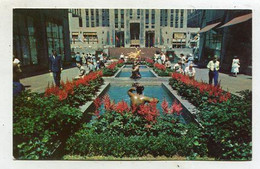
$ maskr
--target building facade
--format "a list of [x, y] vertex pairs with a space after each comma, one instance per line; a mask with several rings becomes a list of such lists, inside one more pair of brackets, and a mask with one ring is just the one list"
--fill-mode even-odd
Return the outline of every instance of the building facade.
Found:
[[94, 50], [103, 49], [107, 47], [139, 47], [143, 48], [147, 47], [172, 48], [185, 48], [197, 45], [198, 40], [194, 38], [199, 29], [200, 28], [187, 28], [187, 10], [183, 9], [69, 9], [69, 15], [71, 46], [73, 51], [90, 50]]
[[[240, 72], [248, 74], [251, 74], [252, 70], [252, 19], [242, 19], [249, 16], [247, 15], [253, 12], [250, 10], [200, 10], [193, 16], [199, 16], [199, 20], [192, 17], [187, 21], [193, 24], [197, 24], [201, 26], [200, 37], [199, 58], [200, 62], [208, 63], [207, 62], [211, 56], [218, 54], [221, 65], [221, 70], [224, 71], [230, 72], [231, 68], [232, 60], [234, 56], [238, 56], [240, 60], [241, 65]], [[236, 23], [231, 24], [234, 18]], [[197, 20], [198, 23], [194, 22]]]
[[68, 10], [61, 10], [33, 9], [13, 9], [13, 55], [18, 58], [21, 62], [22, 67], [24, 76], [43, 71], [48, 71], [48, 58], [51, 53], [54, 48], [60, 56], [61, 55], [64, 62], [70, 61], [71, 57], [70, 56], [70, 39], [69, 35], [68, 14]]

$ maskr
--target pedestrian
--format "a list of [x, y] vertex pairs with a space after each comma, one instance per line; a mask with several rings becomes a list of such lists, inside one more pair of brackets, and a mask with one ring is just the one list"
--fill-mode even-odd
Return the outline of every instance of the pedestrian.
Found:
[[184, 70], [182, 68], [182, 63], [180, 59], [178, 62], [179, 63], [176, 63], [173, 67], [174, 71], [177, 73], [179, 73], [184, 74]]
[[57, 54], [56, 50], [52, 50], [52, 55], [50, 55], [49, 60], [49, 72], [52, 72], [53, 73], [53, 77], [54, 79], [55, 85], [59, 87], [60, 86], [61, 72], [63, 70], [62, 65], [62, 61], [61, 56], [57, 55]]
[[166, 68], [171, 69], [171, 63], [168, 57], [166, 57], [165, 66]]
[[234, 58], [232, 62], [232, 66], [231, 73], [233, 73], [233, 76], [237, 77], [237, 75], [239, 72], [240, 62], [237, 56], [234, 56]]
[[191, 53], [187, 55], [188, 59], [187, 57], [188, 67], [192, 62], [193, 64], [194, 59], [193, 55]]
[[180, 57], [181, 62], [182, 70], [185, 70], [185, 64], [187, 60], [186, 59], [183, 53], [182, 54], [181, 52]]
[[219, 68], [220, 64], [219, 66], [219, 61], [217, 61], [218, 57], [216, 54], [211, 61], [210, 60], [207, 66], [207, 67], [209, 70], [209, 84], [212, 84], [212, 80], [214, 79], [214, 86], [217, 86], [218, 84]]
[[79, 62], [82, 64], [82, 59], [80, 53], [81, 52], [77, 52], [76, 56], [75, 57], [76, 63]]
[[185, 69], [185, 75], [189, 76], [191, 79], [194, 79], [196, 71], [195, 72], [195, 68], [194, 68], [192, 63], [190, 63], [189, 66], [188, 65]]
[[81, 56], [82, 60], [82, 65], [85, 65], [86, 63], [86, 56], [84, 52], [83, 52]]
[[165, 54], [162, 52], [161, 53], [161, 58], [162, 64], [165, 64], [166, 58]]
[[16, 57], [14, 55], [13, 60], [13, 81], [16, 82], [20, 82], [20, 80], [22, 73], [20, 62], [20, 60]]
[[85, 76], [86, 72], [85, 68], [84, 68], [80, 62], [77, 62], [76, 64], [79, 69], [80, 73], [79, 71], [79, 75], [74, 78], [75, 80], [78, 79], [83, 78]]

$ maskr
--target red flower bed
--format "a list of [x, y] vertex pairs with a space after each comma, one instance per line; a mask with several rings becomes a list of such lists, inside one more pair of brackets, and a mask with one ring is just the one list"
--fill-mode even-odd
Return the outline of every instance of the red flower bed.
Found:
[[154, 61], [152, 59], [148, 58], [145, 60], [147, 63], [154, 64]]
[[157, 63], [155, 63], [154, 66], [156, 68], [163, 71], [166, 71], [166, 67], [164, 65]]
[[62, 82], [60, 88], [53, 85], [53, 83], [51, 87], [48, 86], [45, 91], [45, 95], [43, 96], [47, 97], [51, 95], [53, 95], [58, 96], [59, 100], [65, 100], [68, 96], [69, 94], [72, 95], [74, 94], [74, 88], [80, 86], [78, 85], [82, 85], [86, 86], [89, 85], [89, 82], [97, 79], [98, 78], [102, 77], [102, 71], [98, 71], [96, 72], [92, 72], [86, 75], [82, 78], [75, 81], [68, 81], [67, 79], [66, 83]]
[[[141, 116], [142, 117], [148, 122], [154, 123], [157, 121], [157, 117], [161, 114], [160, 113], [156, 106], [157, 102], [155, 101], [147, 104], [143, 104], [139, 106], [134, 106], [130, 107], [125, 101], [121, 101], [116, 104], [115, 102], [110, 99], [109, 95], [105, 95], [102, 99], [97, 98], [94, 102], [96, 110], [95, 111], [95, 116], [99, 117], [99, 109], [102, 104], [104, 104], [105, 111], [108, 113], [114, 111], [122, 115], [125, 113], [130, 113]], [[181, 104], [174, 101], [171, 107], [169, 109], [168, 107], [169, 103], [165, 100], [164, 100], [161, 105], [165, 114], [172, 114], [177, 113], [175, 114], [180, 115], [183, 108], [182, 108]]]
[[172, 73], [172, 78], [188, 86], [196, 88], [200, 91], [201, 94], [208, 94], [209, 97], [212, 97], [208, 99], [208, 102], [212, 103], [223, 102], [228, 100], [231, 96], [232, 95], [228, 92], [223, 91], [220, 86], [214, 86], [203, 82], [199, 82], [193, 79], [191, 79], [187, 76], [177, 73]]

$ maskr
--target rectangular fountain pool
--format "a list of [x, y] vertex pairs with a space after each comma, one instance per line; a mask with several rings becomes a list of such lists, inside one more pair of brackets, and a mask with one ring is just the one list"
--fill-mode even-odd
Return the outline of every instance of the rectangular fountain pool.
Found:
[[[150, 71], [140, 71], [141, 76], [144, 77], [157, 77]], [[122, 71], [118, 74], [117, 75], [116, 77], [130, 77], [132, 73], [130, 71], [124, 72], [126, 71]]]
[[[157, 98], [159, 101], [159, 103], [157, 103], [157, 108], [160, 112], [164, 112], [163, 111], [161, 107], [161, 104], [164, 99], [169, 103], [169, 105], [170, 107], [175, 99], [175, 97], [171, 94], [169, 92], [163, 85], [155, 85], [153, 86], [145, 86], [144, 90], [143, 95]], [[121, 86], [115, 85], [111, 85], [107, 90], [105, 94], [108, 94], [111, 100], [114, 100], [116, 103], [122, 101], [122, 100], [126, 101], [130, 106], [130, 99], [127, 93], [131, 86], [129, 85]], [[181, 119], [181, 120], [183, 123], [187, 123], [189, 120], [186, 118], [184, 112]], [[101, 115], [104, 111], [104, 108], [102, 105], [101, 110]]]

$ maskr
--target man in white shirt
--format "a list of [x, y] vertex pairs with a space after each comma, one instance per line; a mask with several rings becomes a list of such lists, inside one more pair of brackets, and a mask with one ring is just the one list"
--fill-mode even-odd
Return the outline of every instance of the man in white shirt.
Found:
[[212, 84], [212, 80], [214, 79], [214, 86], [217, 86], [218, 84], [218, 76], [219, 72], [218, 74], [219, 68], [219, 61], [217, 61], [218, 57], [219, 56], [215, 55], [212, 60], [208, 63], [207, 67], [209, 70], [209, 84]]
[[194, 79], [196, 71], [195, 72], [195, 68], [194, 68], [192, 63], [190, 63], [190, 65], [185, 68], [185, 75], [189, 76], [190, 78]]

